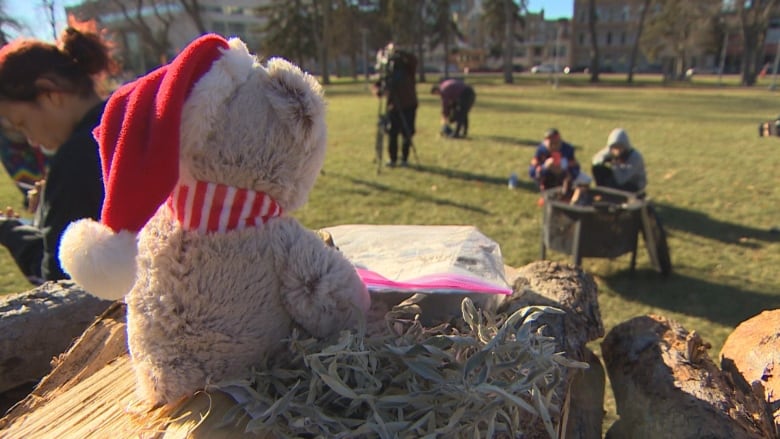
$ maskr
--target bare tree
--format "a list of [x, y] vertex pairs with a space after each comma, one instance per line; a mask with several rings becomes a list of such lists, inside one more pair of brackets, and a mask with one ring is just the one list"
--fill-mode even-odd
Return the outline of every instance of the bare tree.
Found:
[[317, 56], [314, 39], [316, 35], [311, 31], [314, 27], [313, 16], [309, 9], [310, 5], [302, 0], [294, 0], [283, 2], [276, 2], [258, 9], [258, 13], [267, 17], [267, 25], [260, 31], [264, 35], [262, 51], [268, 56], [276, 55], [284, 57], [294, 62], [304, 69], [308, 61]]
[[10, 41], [7, 32], [9, 30], [20, 31], [23, 27], [20, 22], [15, 19], [7, 14], [7, 10], [5, 0], [0, 0], [0, 47], [6, 44]]
[[483, 23], [488, 30], [491, 40], [501, 44], [491, 51], [501, 55], [503, 67], [504, 83], [513, 83], [514, 57], [514, 47], [517, 40], [522, 38], [517, 29], [524, 25], [523, 15], [527, 10], [527, 2], [523, 0], [518, 1], [510, 0], [486, 0], [483, 4]]
[[702, 51], [702, 43], [711, 32], [711, 24], [713, 17], [717, 16], [722, 4], [721, 0], [711, 0], [692, 2], [681, 2], [674, 0], [655, 0], [659, 10], [650, 16], [642, 41], [642, 45], [648, 55], [652, 58], [664, 56], [673, 61], [672, 65], [671, 77], [679, 80], [685, 78], [691, 56]]
[[780, 0], [764, 0], [760, 1], [736, 1], [732, 3], [739, 17], [742, 34], [743, 46], [742, 71], [742, 85], [750, 86], [755, 85], [758, 74], [764, 61], [763, 50], [770, 19], [777, 8]]
[[197, 30], [201, 35], [207, 33], [207, 30], [202, 18], [200, 0], [179, 0], [179, 2], [184, 9], [187, 14], [192, 20]]
[[337, 74], [343, 75], [343, 68], [340, 63], [345, 57], [349, 63], [349, 74], [356, 80], [358, 76], [358, 58], [361, 51], [362, 37], [361, 26], [357, 25], [360, 21], [360, 17], [358, 9], [351, 1], [345, 0], [336, 0], [334, 8], [332, 12], [332, 48], [334, 53], [337, 57]]
[[58, 36], [56, 27], [55, 4], [55, 0], [43, 0], [42, 5], [46, 11], [47, 16], [51, 28], [52, 36], [53, 40], [57, 40]]
[[320, 70], [321, 79], [323, 84], [330, 84], [329, 60], [329, 47], [331, 44], [331, 20], [332, 4], [331, 0], [313, 0], [313, 21], [312, 31], [314, 35], [314, 39]]
[[118, 35], [120, 40], [126, 43], [128, 34], [133, 33], [137, 34], [143, 47], [141, 71], [147, 69], [145, 54], [149, 54], [156, 64], [160, 65], [167, 62], [171, 45], [169, 35], [169, 30], [175, 18], [168, 6], [169, 2], [165, 0], [101, 0], [84, 2], [79, 9], [81, 15], [80, 19], [96, 19], [100, 22], [103, 17], [113, 14], [117, 14], [121, 16], [124, 23], [121, 27], [110, 30]]
[[590, 82], [594, 83], [599, 81], [599, 54], [597, 34], [597, 21], [596, 0], [588, 0], [588, 23], [591, 43], [590, 58]]
[[450, 55], [453, 53], [452, 44], [456, 38], [462, 39], [462, 35], [455, 20], [453, 18], [451, 11], [451, 0], [440, 0], [438, 1], [429, 1], [427, 7], [427, 12], [425, 15], [431, 18], [426, 28], [431, 50], [441, 44], [444, 54], [443, 66], [445, 79], [449, 77], [450, 65]]
[[637, 27], [637, 33], [633, 43], [629, 60], [627, 82], [632, 84], [633, 80], [634, 70], [639, 52], [641, 38], [647, 14], [654, 0], [642, 0], [639, 21]]

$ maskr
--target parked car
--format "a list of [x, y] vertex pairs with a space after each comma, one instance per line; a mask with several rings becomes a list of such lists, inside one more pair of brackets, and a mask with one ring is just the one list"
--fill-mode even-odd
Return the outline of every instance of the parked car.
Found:
[[539, 64], [541, 65], [536, 65], [531, 68], [531, 72], [532, 74], [543, 73], [548, 73], [561, 72], [561, 67], [559, 66], [557, 67], [551, 64]]

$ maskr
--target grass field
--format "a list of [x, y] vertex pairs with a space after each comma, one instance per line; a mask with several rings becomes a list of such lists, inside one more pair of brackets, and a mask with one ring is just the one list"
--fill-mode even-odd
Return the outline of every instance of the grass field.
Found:
[[[410, 168], [377, 170], [373, 148], [378, 106], [364, 82], [338, 81], [327, 87], [329, 148], [326, 164], [306, 207], [292, 214], [310, 228], [353, 223], [380, 224], [473, 224], [500, 244], [506, 265], [522, 266], [539, 258], [541, 210], [536, 204], [539, 194], [526, 175], [527, 163], [546, 128], [558, 127], [565, 139], [575, 145], [578, 159], [587, 166], [592, 155], [603, 146], [610, 129], [623, 126], [645, 157], [649, 179], [648, 192], [664, 220], [675, 272], [665, 279], [652, 270], [641, 242], [635, 276], [628, 275], [630, 255], [610, 260], [585, 258], [583, 268], [597, 279], [601, 314], [607, 330], [632, 317], [653, 313], [674, 319], [712, 344], [710, 355], [716, 359], [724, 340], [738, 323], [766, 309], [780, 308], [780, 176], [780, 138], [758, 138], [756, 125], [779, 114], [778, 93], [767, 90], [771, 78], [751, 89], [736, 87], [736, 78], [728, 77], [721, 86], [716, 77], [696, 77], [691, 84], [664, 86], [654, 77], [637, 77], [637, 84], [628, 88], [621, 77], [603, 76], [603, 84], [591, 87], [584, 77], [563, 77], [555, 89], [544, 76], [517, 75], [515, 84], [505, 85], [495, 76], [467, 77], [477, 90], [477, 102], [471, 114], [470, 139], [454, 140], [439, 137], [438, 99], [428, 93], [431, 83], [420, 84], [415, 151]], [[0, 293], [18, 292], [29, 288], [5, 251], [0, 256]], [[22, 198], [9, 181], [0, 184], [0, 202], [18, 207]], [[506, 182], [512, 171], [521, 176], [520, 188], [509, 191]], [[548, 252], [548, 258], [569, 263], [570, 256]], [[614, 402], [607, 402], [607, 426], [614, 417]], [[599, 353], [598, 341], [591, 346]]]

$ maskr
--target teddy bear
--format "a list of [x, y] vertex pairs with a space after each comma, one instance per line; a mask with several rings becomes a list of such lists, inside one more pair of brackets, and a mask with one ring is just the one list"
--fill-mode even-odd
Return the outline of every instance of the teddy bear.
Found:
[[264, 366], [286, 348], [283, 341], [297, 329], [318, 338], [326, 337], [356, 323], [370, 306], [369, 294], [351, 262], [288, 214], [305, 203], [324, 162], [326, 147], [325, 103], [322, 89], [316, 79], [286, 60], [275, 57], [263, 63], [238, 39], [209, 34], [192, 41], [172, 62], [117, 89], [109, 99], [101, 122], [94, 132], [99, 144], [106, 194], [100, 221], [85, 219], [72, 223], [64, 233], [59, 254], [62, 265], [75, 282], [99, 297], [126, 300], [128, 345], [140, 398], [154, 405], [172, 403], [212, 383], [249, 377], [252, 369]]

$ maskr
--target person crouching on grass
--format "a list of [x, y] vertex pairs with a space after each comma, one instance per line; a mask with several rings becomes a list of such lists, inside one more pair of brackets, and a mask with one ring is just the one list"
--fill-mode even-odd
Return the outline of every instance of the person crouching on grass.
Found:
[[625, 130], [621, 128], [615, 128], [610, 133], [607, 140], [607, 145], [592, 157], [592, 173], [596, 181], [596, 185], [632, 192], [643, 192], [647, 184], [647, 180], [643, 158], [640, 152], [633, 147]]
[[538, 145], [534, 155], [530, 162], [529, 169], [529, 175], [537, 184], [541, 191], [556, 187], [562, 187], [562, 193], [567, 193], [571, 187], [571, 183], [580, 174], [580, 167], [575, 157], [574, 146], [562, 140], [560, 132], [556, 128], [551, 128], [545, 134], [543, 141]]
[[[442, 107], [442, 133], [450, 137], [457, 138], [466, 138], [468, 133], [469, 123], [468, 115], [475, 102], [476, 94], [473, 88], [469, 85], [460, 80], [454, 79], [448, 79], [432, 87], [431, 93], [440, 96]], [[455, 129], [453, 132], [449, 127], [450, 122], [455, 123]]]

